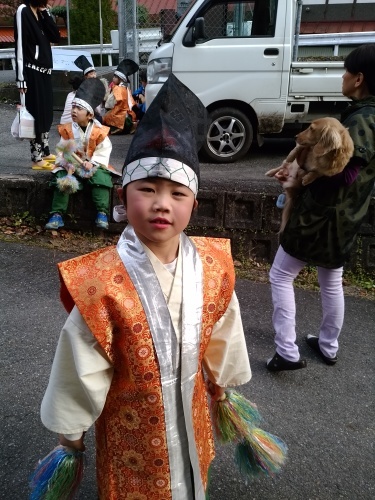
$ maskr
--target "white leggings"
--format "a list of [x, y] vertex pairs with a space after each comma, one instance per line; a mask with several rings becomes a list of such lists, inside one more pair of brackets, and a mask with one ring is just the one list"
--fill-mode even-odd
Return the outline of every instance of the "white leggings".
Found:
[[[300, 357], [298, 348], [295, 342], [296, 338], [295, 322], [296, 309], [293, 282], [306, 263], [289, 255], [279, 246], [269, 274], [270, 278], [274, 310], [272, 319], [275, 332], [276, 352], [286, 359], [292, 361], [298, 361]], [[342, 283], [343, 268], [331, 269], [317, 267], [321, 298], [323, 316], [319, 334], [319, 345], [322, 352], [329, 357], [335, 357], [338, 349], [338, 338], [344, 321], [344, 297]]]

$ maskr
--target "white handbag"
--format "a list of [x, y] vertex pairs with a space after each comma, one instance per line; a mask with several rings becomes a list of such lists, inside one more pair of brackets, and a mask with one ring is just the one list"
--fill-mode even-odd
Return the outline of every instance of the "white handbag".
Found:
[[17, 111], [17, 114], [12, 124], [11, 129], [11, 133], [13, 137], [21, 139], [35, 139], [35, 123], [34, 118], [27, 110], [25, 104], [25, 94], [21, 94], [21, 105]]

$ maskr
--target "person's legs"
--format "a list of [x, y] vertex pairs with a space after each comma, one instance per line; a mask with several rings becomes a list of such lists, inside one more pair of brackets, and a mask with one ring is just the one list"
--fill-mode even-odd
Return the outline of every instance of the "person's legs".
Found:
[[97, 212], [100, 212], [108, 215], [109, 211], [110, 193], [110, 188], [102, 186], [98, 186], [92, 185], [92, 199], [96, 208]]
[[269, 274], [271, 284], [272, 298], [274, 308], [272, 320], [275, 332], [275, 336], [276, 352], [286, 360], [294, 362], [298, 361], [300, 358], [298, 347], [295, 343], [296, 337], [296, 332], [295, 328], [296, 322], [295, 318], [296, 314], [296, 309], [293, 282], [306, 263], [295, 258], [286, 253], [280, 245]]
[[338, 339], [343, 325], [344, 317], [344, 296], [342, 282], [343, 268], [329, 269], [318, 267], [318, 277], [320, 286], [323, 317], [320, 327], [319, 340], [319, 346], [322, 353], [329, 358], [335, 358], [338, 348]]
[[110, 172], [106, 169], [99, 167], [92, 177], [88, 180], [91, 186], [92, 194], [92, 199], [97, 211], [97, 216], [95, 222], [96, 226], [102, 229], [108, 229], [108, 219], [110, 200], [110, 191], [113, 186]]
[[41, 136], [37, 136], [35, 139], [31, 139], [30, 142], [31, 159], [34, 164], [35, 164], [42, 161], [43, 149], [42, 140]]
[[46, 157], [50, 155], [49, 142], [49, 132], [45, 132], [41, 134], [42, 148], [43, 152], [43, 156]]

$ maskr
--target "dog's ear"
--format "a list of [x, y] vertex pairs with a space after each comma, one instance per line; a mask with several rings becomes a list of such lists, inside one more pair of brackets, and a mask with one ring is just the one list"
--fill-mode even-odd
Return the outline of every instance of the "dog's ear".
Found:
[[314, 146], [313, 151], [316, 156], [323, 156], [333, 150], [341, 148], [342, 140], [340, 132], [331, 126], [326, 126], [323, 130], [319, 142]]

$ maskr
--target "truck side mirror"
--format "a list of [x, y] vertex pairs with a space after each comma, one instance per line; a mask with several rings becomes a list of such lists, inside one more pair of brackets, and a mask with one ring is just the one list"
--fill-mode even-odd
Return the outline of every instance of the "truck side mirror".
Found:
[[205, 21], [203, 17], [199, 17], [195, 19], [194, 26], [194, 39], [197, 40], [201, 39], [205, 39], [207, 38], [205, 32]]
[[201, 39], [206, 40], [205, 29], [205, 22], [203, 17], [198, 17], [200, 18], [196, 18], [193, 25], [189, 27], [183, 39], [183, 45], [186, 47], [193, 47], [196, 45], [196, 41]]

